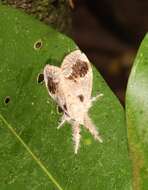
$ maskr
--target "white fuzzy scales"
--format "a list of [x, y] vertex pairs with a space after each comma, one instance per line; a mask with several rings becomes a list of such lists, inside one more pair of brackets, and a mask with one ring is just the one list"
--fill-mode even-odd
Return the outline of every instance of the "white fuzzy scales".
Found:
[[91, 98], [92, 88], [92, 81], [93, 77], [91, 65], [86, 55], [79, 50], [75, 50], [69, 54], [65, 57], [60, 68], [52, 65], [46, 65], [44, 69], [44, 80], [49, 94], [56, 102], [60, 106], [64, 113], [62, 117], [61, 123], [59, 124], [58, 129], [63, 125], [66, 121], [72, 125], [72, 133], [74, 145], [74, 150], [75, 154], [77, 154], [79, 147], [81, 135], [80, 137], [80, 125], [83, 125], [93, 135], [96, 140], [102, 141], [101, 137], [100, 137], [99, 133], [91, 120], [88, 114], [89, 109], [94, 101], [103, 94], [99, 94], [98, 96]]

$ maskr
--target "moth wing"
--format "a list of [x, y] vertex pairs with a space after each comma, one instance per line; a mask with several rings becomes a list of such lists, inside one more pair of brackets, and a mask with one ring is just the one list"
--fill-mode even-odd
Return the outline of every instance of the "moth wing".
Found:
[[88, 101], [88, 100], [91, 96], [92, 88], [92, 70], [91, 65], [86, 55], [79, 50], [75, 50], [66, 56], [63, 61], [61, 66], [61, 70], [63, 75], [67, 81], [68, 86], [70, 87], [71, 92], [75, 95], [80, 96], [78, 95], [85, 97], [85, 100]]
[[62, 109], [65, 102], [65, 98], [61, 85], [61, 69], [58, 67], [51, 65], [46, 65], [44, 68], [44, 78], [45, 84], [47, 88], [49, 94], [58, 104]]

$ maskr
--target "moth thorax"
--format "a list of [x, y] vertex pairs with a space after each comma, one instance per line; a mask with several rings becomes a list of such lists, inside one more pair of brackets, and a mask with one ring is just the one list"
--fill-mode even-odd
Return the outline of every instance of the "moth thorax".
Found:
[[84, 116], [84, 109], [83, 105], [79, 104], [71, 104], [70, 106], [70, 110], [69, 110], [71, 118], [78, 122], [78, 123], [83, 124]]

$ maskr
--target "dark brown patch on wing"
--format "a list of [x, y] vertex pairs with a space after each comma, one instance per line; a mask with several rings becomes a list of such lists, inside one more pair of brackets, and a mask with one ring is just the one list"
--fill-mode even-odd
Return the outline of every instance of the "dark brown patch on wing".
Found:
[[55, 83], [52, 77], [48, 77], [48, 83], [47, 83], [49, 91], [53, 94], [55, 94], [55, 93], [57, 89], [57, 83]]
[[73, 80], [76, 78], [80, 77], [84, 77], [87, 73], [88, 71], [88, 67], [87, 62], [83, 61], [82, 61], [78, 59], [76, 63], [72, 66], [72, 72], [70, 76], [69, 75], [68, 79]]
[[84, 100], [84, 96], [82, 95], [80, 95], [78, 96], [81, 102], [85, 101]]

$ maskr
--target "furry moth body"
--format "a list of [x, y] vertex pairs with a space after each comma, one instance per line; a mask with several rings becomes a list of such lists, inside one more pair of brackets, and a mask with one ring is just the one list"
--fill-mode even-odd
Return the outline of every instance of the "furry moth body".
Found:
[[80, 125], [83, 125], [93, 136], [98, 141], [103, 142], [95, 126], [91, 120], [88, 114], [89, 109], [92, 105], [92, 102], [99, 98], [103, 94], [99, 94], [98, 96], [91, 98], [92, 86], [92, 79], [93, 77], [91, 65], [86, 55], [79, 50], [75, 50], [66, 56], [62, 62], [61, 67], [57, 67], [52, 65], [46, 65], [44, 69], [44, 80], [49, 94], [56, 102], [60, 106], [64, 113], [62, 117], [61, 122], [57, 128], [60, 129], [66, 121], [71, 124], [72, 128], [72, 133], [74, 145], [74, 150], [75, 154], [77, 154], [79, 147], [81, 135], [80, 137]]

